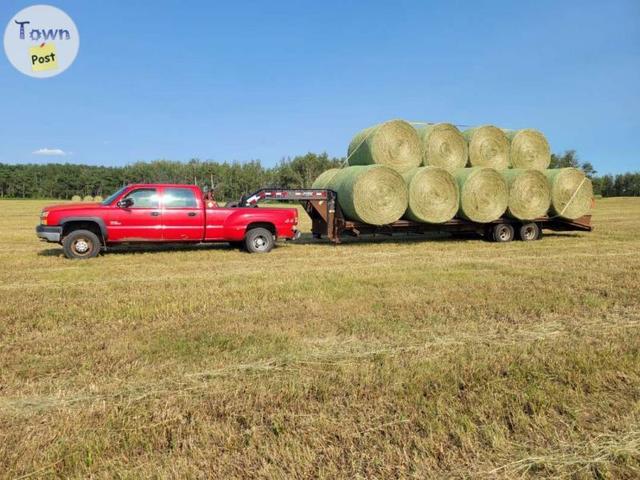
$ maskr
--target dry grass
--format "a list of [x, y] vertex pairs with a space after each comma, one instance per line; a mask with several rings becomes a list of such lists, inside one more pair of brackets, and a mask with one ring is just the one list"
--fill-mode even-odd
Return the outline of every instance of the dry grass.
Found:
[[478, 240], [378, 240], [366, 243], [282, 245], [267, 256], [252, 256], [224, 247], [114, 252], [85, 263], [64, 260], [58, 247], [37, 242], [33, 230], [42, 201], [0, 201], [0, 477], [145, 478], [297, 478], [500, 477], [637, 478], [640, 474], [640, 199], [610, 199], [598, 202], [593, 234], [553, 234], [536, 243], [489, 244]]

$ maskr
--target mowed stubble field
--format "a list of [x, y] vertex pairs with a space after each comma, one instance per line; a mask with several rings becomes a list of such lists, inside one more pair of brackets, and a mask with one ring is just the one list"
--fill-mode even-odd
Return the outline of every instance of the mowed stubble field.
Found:
[[57, 246], [38, 242], [33, 230], [44, 201], [0, 201], [0, 478], [133, 478], [512, 478], [516, 477], [639, 478], [640, 469], [640, 198], [598, 200], [592, 233], [555, 234], [533, 243], [494, 244], [476, 240], [405, 241], [388, 239], [335, 246], [309, 243], [282, 245], [268, 255], [249, 255], [224, 246], [191, 249], [108, 253], [90, 261], [67, 261]]

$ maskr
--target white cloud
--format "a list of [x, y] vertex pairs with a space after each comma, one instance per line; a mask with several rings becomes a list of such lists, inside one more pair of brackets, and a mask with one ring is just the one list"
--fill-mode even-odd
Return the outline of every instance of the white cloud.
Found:
[[56, 148], [52, 149], [48, 148], [41, 148], [31, 153], [35, 155], [50, 156], [65, 156], [70, 154], [65, 152], [61, 149]]

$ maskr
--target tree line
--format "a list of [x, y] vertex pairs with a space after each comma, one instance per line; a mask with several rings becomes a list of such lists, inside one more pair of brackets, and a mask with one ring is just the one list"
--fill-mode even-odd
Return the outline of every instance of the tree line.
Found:
[[[345, 159], [330, 157], [325, 153], [319, 154], [309, 153], [305, 155], [283, 159], [276, 166], [269, 168], [263, 166], [259, 160], [244, 162], [227, 162], [203, 161], [195, 159], [185, 162], [162, 160], [135, 163], [127, 166], [111, 167], [70, 164], [31, 164], [13, 165], [0, 163], [0, 197], [21, 198], [54, 198], [69, 199], [75, 195], [107, 196], [122, 186], [131, 183], [180, 183], [213, 186], [217, 198], [225, 200], [239, 199], [241, 195], [263, 187], [308, 188], [319, 174], [326, 169], [343, 166]], [[580, 161], [575, 151], [570, 150], [560, 154], [553, 154], [551, 168], [573, 167], [582, 169], [593, 181], [595, 193], [606, 197], [615, 196], [640, 196], [640, 172], [599, 176], [590, 163]]]
[[212, 186], [217, 198], [226, 200], [239, 199], [242, 194], [249, 193], [263, 187], [305, 188], [310, 186], [314, 179], [326, 169], [342, 166], [344, 158], [330, 158], [326, 153], [320, 154], [309, 153], [305, 155], [283, 159], [276, 166], [269, 168], [263, 166], [259, 160], [244, 162], [219, 162], [194, 159], [184, 162], [161, 160], [150, 162], [140, 162], [120, 167], [111, 167], [70, 164], [28, 164], [18, 165], [0, 164], [0, 197], [23, 198], [54, 198], [69, 199], [74, 196], [106, 196], [124, 185], [134, 183], [169, 183], [196, 184], [202, 187]]

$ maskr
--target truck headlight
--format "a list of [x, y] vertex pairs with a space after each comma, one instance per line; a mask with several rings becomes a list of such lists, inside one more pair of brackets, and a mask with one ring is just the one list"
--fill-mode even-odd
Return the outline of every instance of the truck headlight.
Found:
[[47, 225], [47, 218], [49, 214], [49, 212], [47, 211], [42, 211], [40, 215], [40, 220], [42, 225]]

